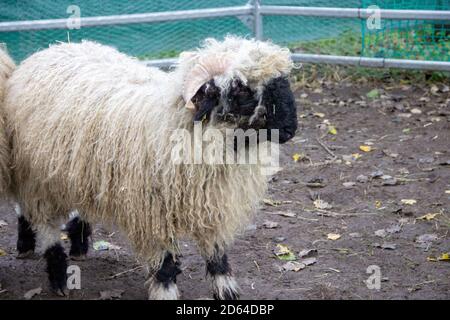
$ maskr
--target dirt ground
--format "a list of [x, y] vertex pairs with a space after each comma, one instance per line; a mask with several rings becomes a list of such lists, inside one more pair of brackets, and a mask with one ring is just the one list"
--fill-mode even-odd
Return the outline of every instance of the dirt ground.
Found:
[[[242, 291], [242, 299], [450, 299], [450, 262], [445, 260], [445, 253], [450, 252], [450, 97], [449, 87], [443, 84], [359, 83], [344, 80], [339, 82], [321, 81], [296, 89], [300, 127], [296, 138], [282, 146], [281, 171], [272, 178], [268, 195], [255, 220], [239, 238], [228, 253]], [[72, 290], [69, 299], [99, 299], [100, 291], [123, 290], [122, 299], [147, 299], [143, 273], [124, 239], [117, 233], [96, 225], [92, 241], [105, 240], [122, 248], [114, 250], [96, 251], [91, 248], [88, 259], [82, 262], [70, 261], [81, 268], [81, 290]], [[16, 219], [12, 208], [4, 204], [0, 208], [0, 225], [0, 249], [4, 251], [0, 258], [0, 299], [22, 299], [28, 290], [40, 287], [44, 290], [33, 299], [56, 299], [47, 289], [45, 267], [40, 248], [33, 259], [19, 260], [15, 259]], [[183, 242], [182, 273], [177, 280], [183, 299], [204, 299], [212, 296], [204, 265], [192, 242]], [[276, 256], [277, 244], [287, 245], [299, 263], [290, 264]], [[365, 281], [374, 273], [366, 273], [369, 266], [380, 272], [380, 290], [368, 287]], [[314, 249], [306, 261], [300, 251]], [[298, 271], [285, 270], [291, 266], [302, 269]]]

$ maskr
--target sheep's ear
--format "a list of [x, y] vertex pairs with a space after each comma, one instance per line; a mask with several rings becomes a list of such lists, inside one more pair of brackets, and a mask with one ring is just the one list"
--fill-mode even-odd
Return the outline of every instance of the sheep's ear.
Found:
[[267, 129], [269, 129], [268, 137], [271, 138], [270, 129], [279, 129], [279, 142], [283, 143], [289, 140], [294, 136], [297, 129], [297, 117], [295, 99], [290, 87], [289, 80], [285, 77], [280, 77], [272, 80], [265, 86], [262, 98], [262, 104], [266, 107]]
[[209, 120], [211, 113], [215, 107], [219, 104], [220, 98], [220, 90], [214, 83], [214, 79], [205, 84], [200, 88], [192, 99], [197, 111], [195, 113], [194, 117], [194, 121], [200, 121]]

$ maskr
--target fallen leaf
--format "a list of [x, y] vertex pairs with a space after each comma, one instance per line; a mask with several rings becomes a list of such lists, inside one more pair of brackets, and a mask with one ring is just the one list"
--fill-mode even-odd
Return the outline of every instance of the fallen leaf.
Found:
[[350, 188], [356, 185], [356, 183], [354, 182], [344, 182], [343, 185], [345, 188]]
[[341, 238], [341, 235], [340, 234], [330, 233], [326, 235], [328, 236], [326, 237], [330, 240], [334, 240], [333, 241], [337, 240]]
[[297, 162], [303, 158], [301, 154], [295, 153], [292, 157], [295, 162]]
[[374, 233], [376, 236], [381, 237], [383, 238], [387, 236], [388, 233], [387, 232], [385, 229], [378, 229], [380, 230], [376, 230]]
[[372, 147], [370, 146], [365, 145], [361, 145], [360, 147], [359, 145], [359, 148], [361, 151], [368, 152], [372, 151]]
[[293, 218], [297, 216], [296, 213], [295, 213], [291, 211], [275, 211], [277, 212], [272, 212], [269, 214], [280, 215], [285, 217], [289, 217]]
[[416, 242], [423, 243], [432, 242], [438, 239], [438, 235], [436, 234], [424, 234], [420, 236], [419, 235], [416, 239]]
[[124, 290], [116, 289], [114, 289], [112, 290], [101, 291], [100, 293], [100, 297], [99, 300], [107, 300], [120, 299], [122, 296], [124, 292]]
[[320, 118], [324, 118], [325, 116], [325, 114], [324, 113], [316, 112], [317, 113], [313, 113], [313, 116]]
[[313, 202], [313, 203], [316, 208], [319, 209], [325, 210], [326, 209], [331, 209], [332, 207], [332, 205], [321, 199], [318, 199]]
[[93, 246], [94, 250], [98, 251], [113, 250], [117, 250], [121, 249], [121, 247], [114, 245], [106, 241], [102, 240], [94, 242]]
[[375, 206], [377, 209], [381, 208], [382, 204], [383, 203], [379, 200], [376, 200], [375, 202]]
[[384, 175], [383, 171], [379, 170], [377, 170], [373, 172], [369, 175], [373, 178], [376, 179], [376, 178], [380, 178]]
[[450, 261], [450, 254], [448, 253], [444, 253], [436, 259], [439, 261]]
[[428, 213], [424, 215], [417, 218], [419, 220], [425, 220], [429, 221], [434, 219], [437, 216], [441, 214], [439, 213]]
[[2, 249], [0, 249], [0, 258], [2, 256], [6, 256], [7, 255], [6, 251], [5, 251]]
[[378, 89], [374, 89], [370, 91], [365, 95], [369, 98], [374, 99], [378, 97], [379, 97], [379, 93]]
[[314, 264], [317, 262], [317, 258], [314, 257], [303, 259], [299, 262], [305, 264], [307, 266]]
[[6, 221], [2, 220], [0, 220], [0, 228], [6, 226], [8, 226], [8, 223]]
[[437, 257], [427, 257], [427, 261], [435, 262], [440, 261], [450, 261], [450, 253], [444, 253], [439, 256]]
[[69, 239], [67, 234], [62, 232], [60, 235], [60, 239], [64, 241], [68, 240]]
[[395, 250], [396, 248], [396, 244], [392, 243], [383, 243], [381, 246], [382, 249], [389, 250]]
[[306, 266], [305, 264], [295, 261], [290, 261], [288, 262], [282, 266], [283, 269], [287, 271], [292, 271], [297, 272], [305, 268]]
[[42, 293], [42, 289], [41, 287], [37, 287], [39, 288], [32, 289], [28, 291], [24, 294], [24, 298], [27, 300], [29, 300], [33, 298], [34, 296], [39, 295]]
[[355, 232], [356, 233], [350, 233], [349, 236], [353, 238], [359, 238], [363, 236], [359, 233]]
[[273, 221], [265, 220], [262, 225], [266, 228], [268, 229], [272, 229], [277, 228], [279, 227], [279, 223]]
[[356, 182], [362, 183], [366, 183], [370, 180], [369, 179], [367, 176], [363, 175], [358, 175], [356, 179], [358, 181]]
[[281, 201], [269, 199], [263, 199], [263, 203], [267, 205], [273, 206], [275, 207], [281, 205]]
[[409, 205], [413, 205], [417, 203], [417, 200], [413, 199], [401, 199], [401, 203], [404, 204]]
[[331, 126], [328, 126], [328, 133], [333, 134], [331, 135], [336, 135], [337, 133], [337, 129], [333, 126], [329, 125]]
[[315, 256], [317, 256], [318, 252], [318, 250], [316, 249], [305, 249], [299, 252], [299, 257], [302, 258], [307, 258]]
[[414, 108], [409, 111], [413, 114], [420, 114], [423, 112], [421, 110], [417, 108]]
[[294, 253], [290, 250], [288, 246], [281, 244], [277, 244], [276, 250], [275, 251], [275, 255], [281, 260], [289, 261], [296, 260], [296, 257]]
[[401, 231], [401, 226], [397, 224], [395, 225], [393, 225], [387, 228], [386, 229], [387, 232], [392, 234], [393, 233], [397, 233]]

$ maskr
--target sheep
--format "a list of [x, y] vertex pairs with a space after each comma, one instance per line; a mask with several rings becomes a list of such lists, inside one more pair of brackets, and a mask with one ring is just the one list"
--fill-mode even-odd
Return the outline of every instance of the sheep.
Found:
[[[174, 163], [173, 150], [181, 144], [174, 132], [182, 130], [192, 133], [202, 124], [201, 134], [213, 128], [221, 133], [248, 128], [279, 130], [279, 143], [285, 142], [294, 136], [297, 126], [296, 105], [287, 78], [293, 66], [288, 50], [271, 43], [229, 36], [222, 41], [207, 39], [199, 49], [182, 53], [175, 69], [168, 72], [149, 67], [111, 47], [88, 41], [57, 44], [32, 55], [12, 71], [7, 72], [8, 79], [0, 83], [5, 89], [1, 112], [5, 119], [6, 140], [11, 146], [10, 154], [0, 154], [2, 161], [11, 161], [9, 191], [20, 206], [24, 217], [40, 238], [44, 248], [51, 289], [62, 296], [66, 293], [66, 255], [59, 241], [59, 220], [73, 209], [78, 210], [82, 221], [115, 225], [126, 235], [139, 259], [147, 266], [149, 299], [178, 299], [179, 293], [175, 278], [180, 272], [178, 239], [188, 237], [194, 240], [206, 262], [206, 269], [211, 281], [215, 299], [238, 299], [238, 288], [225, 253], [235, 236], [250, 221], [267, 188], [267, 178], [263, 173], [261, 160], [254, 164], [221, 164], [195, 163], [193, 154], [188, 155], [188, 163]], [[261, 145], [275, 143], [278, 135], [269, 133], [266, 138], [258, 141]], [[250, 150], [256, 146], [245, 145], [244, 150]], [[219, 144], [212, 140], [209, 145]]]

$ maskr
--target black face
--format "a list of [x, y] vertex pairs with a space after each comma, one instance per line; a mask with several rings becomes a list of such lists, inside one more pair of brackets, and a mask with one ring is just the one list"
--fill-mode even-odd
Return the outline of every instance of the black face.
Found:
[[295, 99], [291, 90], [288, 79], [284, 77], [280, 77], [270, 81], [266, 86], [263, 93], [262, 103], [266, 108], [266, 112], [268, 135], [270, 140], [270, 129], [279, 129], [279, 143], [284, 143], [293, 138], [294, 137], [298, 126]]
[[238, 80], [234, 81], [226, 92], [220, 92], [220, 89], [215, 85], [214, 80], [210, 80], [200, 88], [192, 100], [198, 110], [194, 117], [194, 121], [209, 120], [215, 109], [214, 118], [218, 121], [231, 123], [244, 130], [251, 129], [268, 129], [268, 139], [272, 140], [271, 129], [279, 129], [279, 143], [283, 143], [291, 139], [295, 134], [297, 127], [297, 118], [295, 100], [287, 78], [283, 77], [279, 77], [270, 81], [265, 87], [260, 102], [256, 96], [256, 92]]

